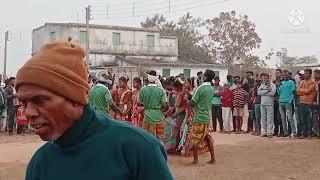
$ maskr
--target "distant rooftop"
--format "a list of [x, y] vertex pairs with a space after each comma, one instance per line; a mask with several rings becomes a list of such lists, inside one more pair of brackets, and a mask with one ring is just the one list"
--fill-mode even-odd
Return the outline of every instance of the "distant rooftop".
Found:
[[148, 59], [136, 58], [128, 58], [121, 56], [116, 56], [116, 59], [130, 64], [136, 66], [141, 66], [139, 65], [146, 66], [156, 65], [163, 66], [183, 66], [202, 67], [222, 67], [226, 67], [225, 65], [213, 63], [205, 63], [193, 60], [181, 60], [169, 62], [156, 59], [151, 59], [153, 60]]
[[[89, 26], [90, 28], [103, 29], [121, 30], [136, 31], [150, 32], [159, 33], [159, 31], [154, 29], [143, 28], [135, 27], [118, 26], [102, 25], [94, 24], [90, 24]], [[46, 26], [60, 26], [73, 27], [77, 27], [86, 28], [86, 24], [80, 23], [45, 23], [44, 25], [37, 28], [33, 29], [33, 31], [37, 31], [45, 27]], [[173, 38], [175, 37], [169, 36], [165, 36], [165, 38]]]

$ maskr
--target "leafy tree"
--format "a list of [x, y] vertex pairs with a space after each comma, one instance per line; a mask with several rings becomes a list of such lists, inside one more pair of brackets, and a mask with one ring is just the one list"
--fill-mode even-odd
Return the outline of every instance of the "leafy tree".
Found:
[[258, 65], [259, 63], [255, 61], [259, 59], [251, 55], [252, 50], [260, 47], [261, 39], [257, 33], [255, 23], [251, 22], [247, 15], [242, 16], [234, 11], [229, 12], [224, 12], [220, 13], [219, 17], [214, 18], [206, 20], [206, 27], [209, 33], [208, 38], [206, 41], [206, 47], [210, 49], [210, 52], [214, 58], [219, 60], [223, 64], [229, 67], [229, 70], [232, 71], [232, 67], [237, 64], [249, 64], [245, 61], [250, 61], [254, 60], [254, 64], [254, 65]]
[[175, 36], [176, 34], [176, 30], [177, 26], [175, 22], [171, 21], [168, 22], [166, 18], [162, 15], [157, 14], [153, 16], [155, 17], [150, 18], [148, 17], [145, 22], [141, 22], [141, 27], [145, 28], [149, 28], [159, 30], [161, 36]]
[[286, 69], [290, 68], [294, 66], [304, 65], [309, 64], [313, 64], [318, 62], [318, 60], [316, 56], [307, 56], [297, 57], [289, 56], [288, 54], [288, 50], [285, 48], [281, 48], [280, 50], [276, 52], [276, 55], [280, 60], [281, 61], [279, 69], [280, 68], [286, 68]]
[[188, 13], [180, 18], [177, 23], [172, 21], [168, 21], [163, 15], [156, 14], [153, 18], [147, 18], [145, 22], [141, 22], [141, 26], [145, 28], [149, 28], [156, 29], [160, 31], [160, 35], [165, 36], [177, 36], [179, 47], [178, 45], [179, 58], [183, 60], [196, 60], [204, 62], [210, 62], [212, 58], [210, 55], [208, 50], [203, 46], [201, 46], [201, 42], [204, 36], [199, 32], [199, 28], [204, 27], [204, 22], [199, 18], [195, 18]]

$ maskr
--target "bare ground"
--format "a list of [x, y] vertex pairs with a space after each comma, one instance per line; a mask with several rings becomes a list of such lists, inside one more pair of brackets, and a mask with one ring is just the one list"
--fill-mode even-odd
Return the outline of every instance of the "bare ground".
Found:
[[[271, 180], [318, 180], [320, 175], [320, 139], [306, 140], [294, 140], [287, 138], [276, 138], [270, 139], [252, 136], [247, 134], [235, 135], [228, 135], [215, 133], [213, 136], [215, 140], [215, 146], [217, 163], [214, 165], [205, 164], [209, 159], [209, 154], [200, 157], [200, 165], [193, 167], [187, 167], [186, 164], [192, 161], [192, 158], [188, 158], [177, 156], [169, 156], [169, 163], [176, 180], [210, 180], [214, 179], [219, 180], [262, 180], [266, 179]], [[35, 150], [43, 144], [39, 138], [31, 135], [25, 136], [7, 136], [0, 133], [0, 180], [20, 180], [24, 178], [25, 169], [28, 162]]]

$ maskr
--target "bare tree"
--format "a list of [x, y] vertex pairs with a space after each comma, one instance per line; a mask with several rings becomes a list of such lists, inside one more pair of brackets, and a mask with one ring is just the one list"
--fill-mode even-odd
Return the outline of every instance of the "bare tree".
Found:
[[[209, 31], [209, 40], [206, 41], [207, 46], [206, 47], [210, 49], [212, 56], [217, 59], [223, 64], [229, 67], [230, 71], [232, 66], [238, 64], [249, 64], [245, 61], [259, 60], [260, 59], [251, 55], [252, 50], [260, 47], [261, 39], [256, 31], [256, 27], [254, 23], [250, 21], [247, 15], [242, 16], [234, 11], [229, 12], [224, 12], [220, 13], [219, 17], [207, 20], [206, 23], [207, 30]], [[253, 65], [257, 64], [255, 61]]]

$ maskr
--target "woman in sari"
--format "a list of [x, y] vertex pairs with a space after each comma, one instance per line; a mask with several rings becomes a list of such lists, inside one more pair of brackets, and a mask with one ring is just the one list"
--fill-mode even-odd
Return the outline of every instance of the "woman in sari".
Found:
[[138, 127], [142, 127], [142, 123], [144, 118], [143, 106], [139, 103], [138, 104], [139, 92], [142, 87], [142, 82], [143, 82], [142, 78], [137, 77], [133, 79], [133, 87], [134, 89], [132, 93], [132, 100], [133, 104], [132, 113], [131, 121], [134, 126]]
[[122, 110], [122, 115], [118, 114], [116, 114], [115, 113], [114, 118], [118, 120], [126, 121], [130, 122], [131, 113], [132, 109], [132, 93], [127, 84], [129, 80], [129, 78], [125, 76], [123, 76], [119, 78], [119, 89], [113, 92], [113, 99], [116, 103], [118, 107]]
[[186, 115], [186, 109], [187, 99], [189, 95], [189, 94], [186, 87], [185, 86], [185, 82], [180, 78], [178, 78], [174, 84], [175, 91], [174, 98], [174, 113], [170, 115], [167, 119], [167, 123], [165, 129], [166, 139], [165, 143], [167, 152], [170, 153], [175, 153], [179, 154], [181, 153], [181, 149], [179, 147], [179, 143], [181, 138], [180, 134], [181, 126]]

